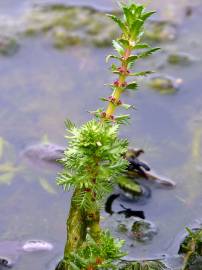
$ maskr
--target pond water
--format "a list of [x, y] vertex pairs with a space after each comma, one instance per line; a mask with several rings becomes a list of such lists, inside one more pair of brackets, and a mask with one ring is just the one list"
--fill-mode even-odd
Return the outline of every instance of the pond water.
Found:
[[[79, 125], [91, 117], [86, 112], [102, 105], [98, 98], [109, 94], [109, 90], [102, 85], [112, 80], [105, 62], [105, 56], [111, 52], [111, 48], [96, 48], [83, 46], [69, 47], [63, 51], [56, 50], [42, 37], [29, 37], [21, 41], [21, 48], [15, 55], [7, 57], [0, 55], [0, 104], [1, 108], [0, 117], [0, 242], [7, 241], [21, 242], [31, 239], [42, 239], [52, 243], [55, 247], [51, 252], [22, 255], [13, 269], [24, 269], [36, 270], [50, 269], [61, 255], [65, 241], [65, 221], [71, 193], [65, 193], [55, 185], [55, 178], [58, 170], [47, 167], [31, 166], [24, 161], [21, 153], [27, 146], [47, 141], [60, 145], [65, 145], [64, 132], [64, 121], [67, 117]], [[192, 0], [193, 14], [185, 18], [185, 7], [190, 7], [189, 1], [161, 1], [153, 0], [152, 6], [160, 11], [160, 17], [177, 21], [179, 24], [177, 40], [172, 42], [157, 45], [163, 48], [161, 52], [144, 63], [140, 63], [137, 68], [141, 70], [145, 65], [150, 68], [157, 69], [160, 73], [182, 79], [183, 83], [175, 94], [169, 95], [163, 95], [156, 91], [149, 88], [146, 83], [142, 80], [140, 92], [131, 93], [124, 97], [125, 101], [136, 105], [137, 109], [131, 113], [132, 118], [131, 125], [122, 128], [121, 135], [129, 138], [131, 146], [144, 148], [146, 152], [145, 159], [156, 171], [176, 181], [177, 187], [173, 190], [161, 189], [152, 185], [152, 198], [144, 205], [129, 203], [124, 203], [127, 207], [145, 211], [146, 218], [156, 223], [159, 229], [158, 235], [147, 245], [139, 244], [130, 250], [130, 255], [136, 258], [149, 258], [167, 253], [173, 254], [177, 251], [171, 248], [176, 240], [176, 236], [184, 232], [184, 228], [202, 217], [202, 188], [201, 184], [202, 174], [202, 75], [202, 27], [202, 1]], [[36, 1], [26, 0], [20, 1], [0, 0], [0, 17], [17, 17], [34, 3], [41, 4], [54, 1]], [[193, 58], [193, 62], [189, 65], [171, 65], [166, 62], [166, 58], [169, 53], [177, 51], [190, 54]], [[99, 1], [86, 0], [74, 1], [67, 0], [62, 3], [89, 5], [103, 9], [111, 9], [114, 5], [114, 1], [105, 0]], [[9, 256], [16, 258], [15, 250], [10, 250]]]

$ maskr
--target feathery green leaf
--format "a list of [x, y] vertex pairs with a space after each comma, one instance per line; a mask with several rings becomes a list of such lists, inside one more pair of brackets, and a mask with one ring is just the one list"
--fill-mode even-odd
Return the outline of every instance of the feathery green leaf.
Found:
[[142, 49], [149, 48], [151, 47], [147, 44], [143, 44], [139, 43], [135, 45], [134, 48], [135, 49]]
[[131, 109], [135, 109], [135, 106], [133, 105], [127, 104], [123, 104], [120, 106], [126, 109], [126, 110]]
[[65, 122], [65, 128], [66, 126], [67, 130], [71, 130], [76, 127], [74, 123], [73, 122], [72, 123], [70, 119], [66, 119]]

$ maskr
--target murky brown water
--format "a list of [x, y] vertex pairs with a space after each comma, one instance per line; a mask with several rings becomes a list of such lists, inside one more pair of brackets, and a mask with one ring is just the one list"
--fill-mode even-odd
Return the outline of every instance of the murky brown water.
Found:
[[[0, 121], [0, 241], [23, 241], [29, 239], [41, 239], [49, 241], [55, 245], [55, 249], [47, 253], [22, 256], [14, 268], [23, 270], [27, 269], [34, 270], [50, 269], [57, 257], [61, 255], [65, 240], [65, 220], [69, 203], [70, 193], [65, 193], [55, 185], [56, 171], [49, 168], [41, 168], [31, 167], [21, 159], [21, 152], [26, 146], [47, 140], [57, 144], [65, 145], [63, 121], [67, 117], [79, 124], [90, 118], [86, 110], [97, 108], [101, 104], [98, 97], [107, 95], [110, 91], [102, 86], [111, 79], [105, 64], [105, 57], [112, 49], [100, 49], [81, 47], [72, 47], [62, 52], [52, 49], [43, 38], [31, 38], [23, 40], [22, 49], [12, 57], [0, 57], [0, 104], [1, 108]], [[179, 32], [177, 41], [160, 45], [164, 50], [145, 64], [153, 69], [161, 65], [161, 73], [184, 79], [179, 91], [173, 95], [161, 95], [157, 92], [148, 88], [144, 82], [141, 83], [141, 90], [137, 93], [131, 93], [125, 97], [125, 101], [133, 102], [139, 110], [132, 112], [131, 126], [122, 127], [122, 135], [129, 138], [132, 146], [143, 147], [146, 151], [145, 159], [160, 173], [174, 179], [177, 183], [177, 188], [173, 190], [164, 190], [153, 187], [152, 199], [145, 205], [136, 205], [128, 204], [128, 206], [145, 211], [146, 217], [156, 223], [159, 228], [159, 234], [147, 245], [139, 245], [131, 250], [130, 254], [136, 257], [148, 257], [169, 252], [171, 244], [183, 228], [202, 216], [201, 180], [202, 176], [202, 75], [202, 31], [201, 27], [202, 1], [192, 1], [191, 5], [196, 6], [193, 10], [193, 15], [185, 19], [185, 6], [190, 6], [190, 1], [168, 1], [156, 0], [150, 5], [162, 11], [160, 16], [164, 18], [173, 18], [180, 22]], [[16, 1], [0, 0], [0, 16], [6, 15], [13, 16], [22, 12], [32, 3], [41, 3], [46, 1]], [[177, 51], [189, 53], [196, 59], [190, 66], [173, 66], [165, 63], [167, 52]], [[84, 1], [75, 1], [79, 4], [91, 4], [108, 10], [114, 6], [113, 1]], [[138, 69], [142, 68], [144, 64], [139, 64]]]

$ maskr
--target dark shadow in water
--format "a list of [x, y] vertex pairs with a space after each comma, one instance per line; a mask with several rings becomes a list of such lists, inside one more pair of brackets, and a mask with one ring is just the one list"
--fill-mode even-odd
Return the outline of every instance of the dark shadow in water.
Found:
[[[120, 205], [123, 209], [123, 210], [116, 212], [116, 213], [120, 214], [124, 214], [125, 216], [125, 218], [136, 217], [138, 217], [142, 219], [145, 219], [145, 216], [144, 211], [139, 211], [133, 210], [129, 208], [126, 208], [124, 205], [120, 204]], [[106, 202], [105, 207], [105, 211], [110, 214], [111, 214], [111, 215], [115, 213], [113, 210], [112, 209], [112, 205], [115, 200], [121, 195], [119, 194], [113, 194], [109, 196]]]

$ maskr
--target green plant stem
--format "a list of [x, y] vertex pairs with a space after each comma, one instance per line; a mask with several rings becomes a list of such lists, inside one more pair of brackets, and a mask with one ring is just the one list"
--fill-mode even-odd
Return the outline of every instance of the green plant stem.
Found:
[[80, 189], [76, 189], [73, 194], [71, 202], [70, 211], [67, 220], [66, 224], [67, 232], [67, 239], [64, 252], [64, 258], [62, 262], [60, 264], [57, 269], [60, 270], [69, 270], [71, 269], [68, 264], [69, 263], [65, 263], [65, 260], [66, 262], [70, 254], [74, 252], [85, 243], [87, 232], [88, 232], [95, 241], [99, 244], [100, 236], [101, 232], [100, 221], [100, 212], [97, 210], [93, 211], [89, 211], [83, 210], [75, 203], [75, 200], [78, 196], [81, 191]]
[[[110, 101], [106, 110], [106, 114], [105, 118], [108, 119], [110, 119], [111, 115], [112, 117], [115, 111], [117, 106], [117, 105], [111, 102]], [[128, 47], [125, 51], [124, 56], [122, 58], [122, 63], [121, 67], [126, 70], [127, 70], [128, 64], [127, 66], [127, 62], [126, 62], [131, 53], [131, 49], [129, 48]], [[116, 88], [113, 93], [112, 96], [117, 101], [119, 101], [121, 97], [121, 95], [123, 91], [123, 87], [119, 86], [121, 87], [116, 87]], [[118, 80], [119, 84], [121, 85], [126, 82], [127, 75], [120, 74]]]
[[190, 242], [189, 246], [189, 250], [187, 254], [185, 256], [184, 260], [184, 264], [182, 270], [188, 270], [188, 265], [190, 258], [194, 253], [196, 249], [196, 244], [193, 238]]
[[67, 240], [64, 253], [64, 257], [68, 257], [69, 254], [77, 249], [85, 241], [87, 226], [87, 224], [85, 220], [85, 216], [83, 211], [79, 208], [75, 202], [75, 199], [78, 195], [80, 191], [76, 188], [72, 197], [69, 215], [67, 221], [66, 226], [67, 224]]
[[100, 221], [100, 213], [99, 211], [96, 211], [92, 212], [86, 212], [86, 215], [88, 219], [88, 227], [89, 233], [94, 240], [99, 244], [101, 232]]
[[[99, 244], [100, 236], [101, 232], [100, 221], [100, 213], [98, 210], [93, 212], [89, 212], [87, 211], [81, 210], [77, 204], [75, 204], [75, 199], [80, 194], [78, 193], [82, 190], [76, 189], [73, 194], [70, 208], [70, 212], [67, 221], [67, 240], [64, 253], [64, 260], [68, 257], [70, 253], [74, 252], [85, 243], [87, 231], [95, 241]], [[110, 101], [106, 110], [106, 119], [109, 119], [111, 115], [113, 115], [115, 111], [117, 106]], [[124, 54], [122, 59], [122, 63], [121, 67], [126, 70], [128, 66], [127, 64], [127, 60], [131, 53], [131, 49], [127, 48]], [[116, 101], [120, 100], [123, 91], [123, 87], [117, 87], [114, 91], [112, 95]], [[120, 73], [118, 81], [120, 85], [126, 82], [127, 75], [121, 74]], [[65, 265], [59, 269], [61, 270], [70, 270], [68, 264], [64, 264]], [[96, 167], [94, 171], [94, 177], [95, 175]]]
[[[147, 57], [159, 48], [150, 49], [142, 52], [136, 55], [131, 55], [133, 50], [150, 48], [149, 45], [140, 43], [141, 37], [144, 31], [143, 27], [144, 23], [154, 12], [144, 12], [144, 6], [132, 4], [122, 6], [124, 17], [121, 19], [113, 15], [109, 16], [120, 26], [122, 32], [121, 37], [113, 41], [113, 47], [119, 55], [109, 55], [107, 59], [113, 58], [119, 61], [121, 67], [117, 67], [114, 63], [112, 66], [112, 72], [118, 75], [118, 79], [112, 84], [113, 92], [111, 96], [103, 100], [109, 102], [105, 112], [99, 109], [93, 113], [100, 119], [100, 122], [93, 120], [89, 122], [80, 129], [77, 129], [74, 125], [70, 124], [68, 129], [71, 135], [70, 139], [71, 143], [67, 151], [63, 160], [66, 171], [70, 170], [70, 173], [62, 173], [58, 183], [66, 188], [71, 186], [75, 189], [72, 198], [69, 215], [67, 219], [67, 240], [64, 253], [64, 258], [56, 269], [59, 270], [71, 270], [80, 269], [81, 265], [88, 265], [86, 269], [100, 269], [96, 261], [96, 267], [92, 268], [92, 259], [90, 255], [88, 264], [85, 260], [87, 258], [81, 258], [82, 263], [77, 263], [79, 250], [83, 257], [86, 255], [82, 253], [85, 248], [89, 249], [88, 233], [93, 240], [93, 244], [97, 245], [102, 244], [102, 233], [100, 225], [100, 205], [102, 197], [107, 194], [108, 190], [104, 186], [108, 187], [108, 180], [113, 179], [123, 172], [127, 166], [127, 162], [123, 158], [124, 154], [127, 150], [127, 141], [117, 139], [118, 126], [129, 119], [129, 115], [120, 115], [115, 117], [114, 113], [119, 105], [127, 109], [134, 107], [128, 104], [123, 104], [120, 99], [123, 92], [130, 90], [135, 90], [137, 86], [136, 80], [131, 82], [126, 82], [127, 76], [145, 76], [151, 73], [147, 71], [129, 74], [129, 70], [138, 59]], [[120, 258], [120, 251], [116, 250], [116, 245], [112, 243], [112, 250], [116, 256], [112, 255], [106, 249], [106, 255], [104, 259], [104, 263], [113, 262], [115, 257]], [[107, 246], [109, 241], [104, 238]], [[98, 254], [93, 254], [96, 260]], [[116, 269], [112, 263], [113, 267], [109, 269]], [[98, 178], [101, 182], [97, 183]], [[111, 120], [112, 123], [108, 125]], [[102, 171], [105, 169], [106, 173]]]

